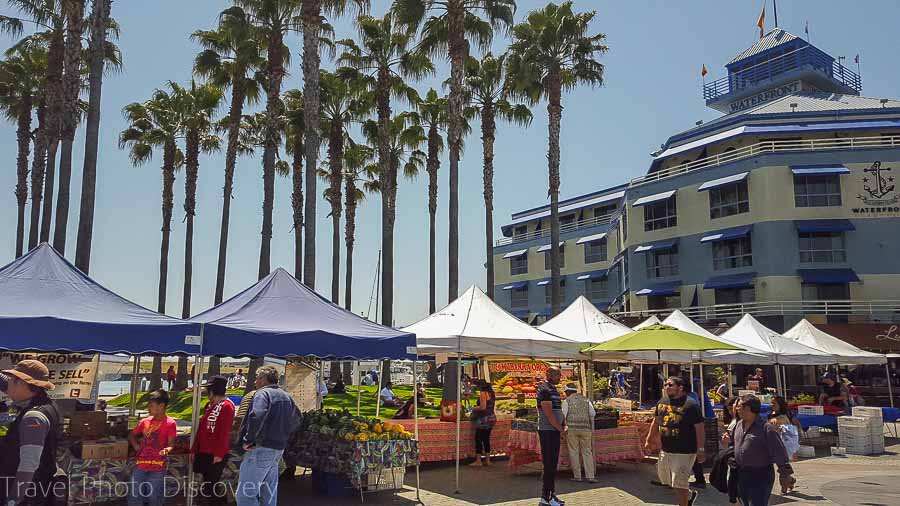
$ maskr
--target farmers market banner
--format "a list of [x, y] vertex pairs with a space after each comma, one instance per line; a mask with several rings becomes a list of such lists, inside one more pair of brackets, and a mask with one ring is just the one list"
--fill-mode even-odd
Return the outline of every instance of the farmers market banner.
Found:
[[0, 370], [12, 369], [20, 361], [28, 359], [37, 360], [45, 364], [49, 370], [49, 379], [56, 387], [48, 392], [52, 399], [90, 399], [99, 364], [99, 354], [81, 354], [47, 353], [43, 354], [29, 353], [13, 353], [5, 352], [0, 354]]
[[536, 382], [538, 378], [544, 378], [550, 364], [540, 361], [488, 361], [488, 368], [491, 382], [498, 398], [516, 398], [519, 394], [524, 394], [525, 398], [536, 398]]

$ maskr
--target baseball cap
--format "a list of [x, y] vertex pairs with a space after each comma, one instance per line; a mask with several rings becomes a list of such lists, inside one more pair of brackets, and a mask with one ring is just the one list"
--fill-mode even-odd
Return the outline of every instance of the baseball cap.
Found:
[[217, 375], [209, 378], [205, 383], [201, 384], [201, 387], [209, 388], [211, 392], [220, 395], [224, 395], [226, 391], [227, 387], [227, 379], [223, 376]]

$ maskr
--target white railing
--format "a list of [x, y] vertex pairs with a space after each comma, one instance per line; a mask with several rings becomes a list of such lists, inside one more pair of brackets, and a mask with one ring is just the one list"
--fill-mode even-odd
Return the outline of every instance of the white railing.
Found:
[[734, 150], [654, 172], [631, 180], [630, 187], [667, 178], [752, 157], [766, 153], [852, 149], [900, 147], [900, 135], [891, 136], [853, 137], [838, 139], [775, 140], [762, 142]]
[[[900, 300], [831, 300], [795, 301], [772, 301], [677, 308], [694, 321], [703, 321], [729, 319], [736, 319], [746, 314], [758, 316], [795, 315], [801, 316], [811, 314], [840, 316], [865, 315], [879, 315], [881, 320], [888, 318], [900, 320]], [[661, 319], [674, 311], [674, 309], [654, 310], [615, 312], [611, 315], [622, 317], [648, 317], [655, 314]]]
[[[605, 215], [576, 221], [572, 223], [560, 226], [560, 234], [594, 226], [610, 224], [616, 215]], [[542, 238], [549, 237], [551, 232], [549, 225], [545, 230], [540, 230], [523, 234], [515, 234], [511, 237], [504, 237], [496, 240], [495, 245], [500, 246]]]

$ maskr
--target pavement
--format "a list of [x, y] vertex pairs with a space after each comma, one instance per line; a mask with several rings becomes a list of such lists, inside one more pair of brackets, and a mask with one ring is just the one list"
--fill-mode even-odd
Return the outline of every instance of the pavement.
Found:
[[[833, 457], [824, 455], [827, 448], [819, 448], [819, 457], [793, 463], [798, 484], [792, 493], [782, 496], [777, 489], [769, 504], [804, 504], [852, 506], [900, 505], [900, 440], [888, 439], [886, 453], [876, 456]], [[455, 468], [451, 463], [423, 465], [420, 472], [419, 502], [415, 488], [416, 481], [414, 467], [407, 472], [404, 489], [396, 493], [388, 491], [365, 494], [364, 505], [400, 505], [453, 506], [476, 505], [533, 506], [537, 504], [541, 486], [538, 466], [512, 473], [503, 459], [495, 461], [491, 467], [460, 466], [460, 493], [455, 492]], [[656, 476], [653, 460], [598, 468], [597, 484], [570, 482], [571, 473], [564, 471], [557, 476], [557, 494], [570, 506], [591, 505], [676, 504], [674, 494], [668, 489], [648, 484]], [[314, 494], [308, 474], [281, 483], [279, 505], [322, 504], [338, 506], [361, 504], [358, 492], [342, 499]], [[701, 492], [695, 504], [699, 506], [728, 505], [726, 495], [709, 487]]]

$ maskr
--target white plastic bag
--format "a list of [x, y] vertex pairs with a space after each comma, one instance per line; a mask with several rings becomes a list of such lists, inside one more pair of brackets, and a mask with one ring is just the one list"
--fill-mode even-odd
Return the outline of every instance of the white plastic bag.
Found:
[[798, 428], [792, 424], [780, 425], [780, 436], [784, 445], [789, 458], [792, 458], [799, 450], [800, 446]]

